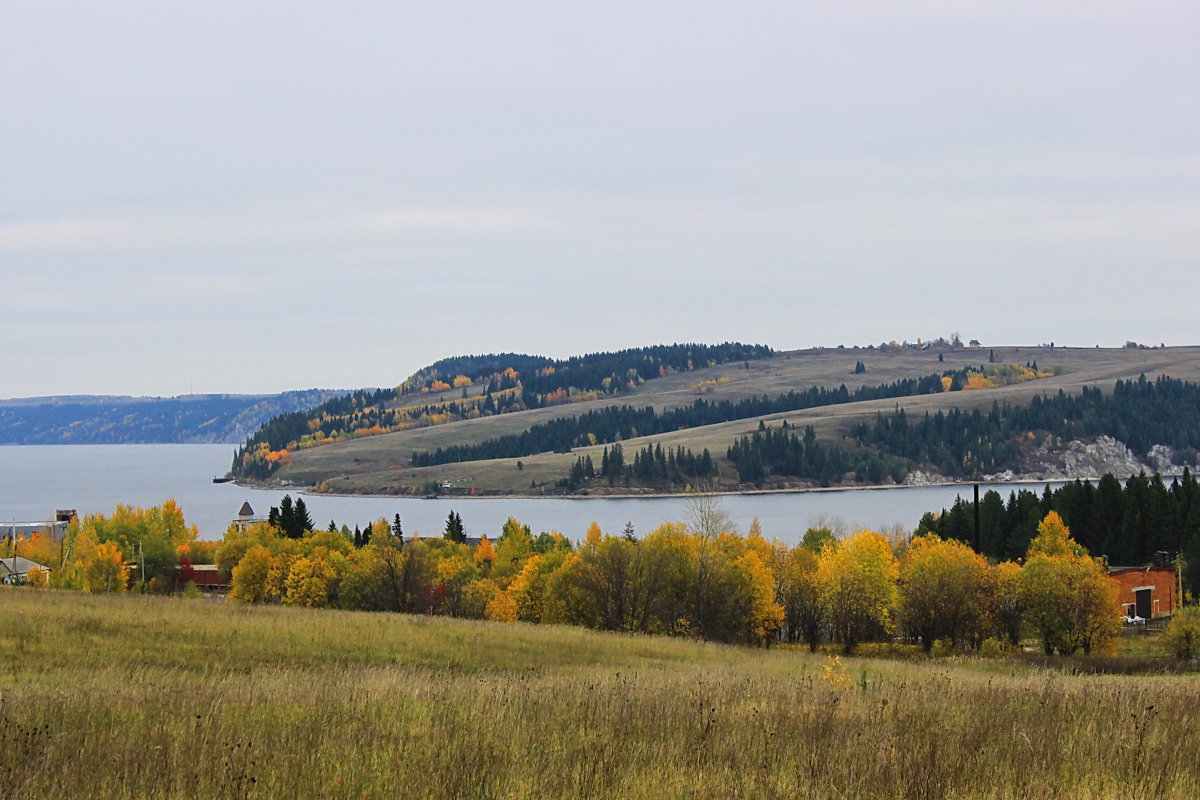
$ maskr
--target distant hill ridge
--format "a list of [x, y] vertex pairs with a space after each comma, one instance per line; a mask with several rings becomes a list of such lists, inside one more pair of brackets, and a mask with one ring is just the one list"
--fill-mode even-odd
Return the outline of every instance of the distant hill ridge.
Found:
[[326, 402], [310, 411], [281, 414], [268, 422], [248, 439], [235, 457], [231, 471], [239, 477], [264, 480], [286, 463], [289, 452], [357, 438], [614, 396], [633, 389], [647, 381], [667, 375], [733, 362], [743, 362], [771, 357], [774, 351], [766, 345], [727, 342], [715, 345], [693, 343], [650, 346], [557, 359], [542, 356], [512, 353], [461, 356], [443, 359], [414, 373], [394, 389], [361, 390]]
[[238, 443], [276, 415], [312, 408], [334, 397], [347, 395], [346, 390], [310, 389], [271, 394], [208, 394], [159, 397], [77, 395], [0, 399], [0, 444], [17, 445], [58, 444], [211, 443]]

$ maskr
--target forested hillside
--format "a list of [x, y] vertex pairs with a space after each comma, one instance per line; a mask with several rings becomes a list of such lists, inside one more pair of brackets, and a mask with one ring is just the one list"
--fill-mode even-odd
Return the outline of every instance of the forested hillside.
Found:
[[345, 392], [334, 390], [313, 389], [266, 395], [206, 394], [165, 398], [90, 396], [70, 396], [0, 400], [0, 444], [121, 444], [144, 443], [237, 443], [276, 415], [305, 410]]
[[527, 432], [487, 440], [473, 445], [461, 445], [414, 453], [412, 459], [413, 466], [425, 466], [462, 461], [520, 457], [546, 451], [567, 452], [576, 447], [612, 443], [628, 439], [783, 412], [876, 399], [900, 397], [944, 391], [944, 378], [955, 389], [960, 389], [967, 369], [875, 386], [861, 386], [851, 392], [844, 384], [833, 390], [815, 386], [803, 391], [792, 391], [774, 398], [756, 397], [735, 401], [708, 401], [699, 397], [690, 406], [659, 412], [650, 406], [639, 408], [627, 405], [602, 409], [533, 426]]
[[234, 459], [233, 474], [253, 478], [268, 477], [286, 460], [289, 452], [361, 437], [614, 396], [655, 378], [733, 361], [747, 361], [771, 356], [770, 347], [726, 342], [719, 345], [687, 344], [662, 345], [559, 359], [520, 354], [495, 354], [447, 358], [416, 372], [394, 389], [359, 391], [327, 402], [309, 412], [284, 414], [270, 420], [248, 439]]
[[[743, 345], [658, 347], [560, 360], [509, 354], [450, 358], [419, 371], [394, 389], [357, 392], [311, 413], [282, 416], [254, 435], [239, 455], [240, 477], [311, 487], [314, 491], [379, 494], [600, 494], [674, 492], [699, 483], [716, 491], [769, 490], [970, 478], [1011, 470], [1015, 473], [1085, 477], [1115, 470], [1123, 476], [1137, 472], [1151, 447], [1153, 468], [1194, 463], [1196, 386], [1200, 384], [1200, 348], [965, 347], [946, 344], [888, 345], [782, 351]], [[615, 467], [611, 461], [617, 443], [622, 454]]]
[[922, 465], [929, 465], [947, 477], [970, 477], [1006, 469], [1021, 469], [1024, 445], [1048, 436], [1063, 440], [1102, 435], [1113, 436], [1144, 458], [1154, 444], [1173, 447], [1178, 464], [1194, 464], [1200, 443], [1200, 385], [1163, 376], [1152, 381], [1143, 376], [1134, 381], [1118, 380], [1108, 394], [1099, 388], [1083, 387], [1076, 396], [1061, 391], [1052, 396], [1035, 395], [1026, 407], [996, 403], [990, 411], [953, 409], [913, 419], [903, 409], [888, 415], [879, 414], [873, 423], [860, 423], [851, 428], [851, 436], [860, 443]]

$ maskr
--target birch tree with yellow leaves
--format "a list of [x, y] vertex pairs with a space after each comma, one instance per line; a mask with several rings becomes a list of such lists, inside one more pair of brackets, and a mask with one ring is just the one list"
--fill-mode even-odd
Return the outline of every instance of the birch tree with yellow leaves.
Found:
[[1046, 655], [1057, 653], [1068, 655], [1080, 649], [1089, 654], [1093, 649], [1104, 651], [1111, 649], [1119, 632], [1121, 615], [1116, 586], [1108, 577], [1102, 564], [1071, 538], [1069, 530], [1057, 512], [1049, 512], [1038, 526], [1038, 534], [1029, 545], [1026, 561], [1017, 579], [1017, 594], [1023, 607], [1025, 619], [1036, 629]]
[[842, 643], [844, 654], [851, 654], [860, 642], [889, 634], [894, 628], [894, 614], [898, 598], [897, 590], [898, 564], [888, 540], [882, 534], [862, 529], [844, 541], [825, 544], [818, 558], [817, 576], [822, 604], [836, 640]]

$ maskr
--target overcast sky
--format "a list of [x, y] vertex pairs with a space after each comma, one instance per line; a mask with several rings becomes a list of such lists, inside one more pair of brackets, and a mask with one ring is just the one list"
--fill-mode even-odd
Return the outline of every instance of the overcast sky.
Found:
[[515, 350], [557, 356], [665, 342], [741, 340], [786, 349], [961, 333], [989, 344], [1197, 343], [1200, 262], [1200, 6], [1196, 2], [846, 1], [835, 2], [471, 2], [0, 0], [0, 397], [79, 393], [177, 394], [392, 385], [438, 357]]

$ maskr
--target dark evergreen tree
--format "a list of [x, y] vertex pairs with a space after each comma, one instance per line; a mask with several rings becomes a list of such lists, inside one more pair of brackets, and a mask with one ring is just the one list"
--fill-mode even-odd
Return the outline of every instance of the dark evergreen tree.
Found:
[[293, 501], [289, 494], [285, 494], [278, 507], [271, 506], [268, 516], [268, 523], [279, 531], [284, 537], [295, 539], [301, 538], [313, 528], [313, 522], [302, 499]]
[[462, 517], [451, 509], [448, 515], [443, 536], [446, 540], [462, 544], [466, 543], [466, 535]]
[[294, 509], [294, 518], [293, 522], [295, 535], [291, 538], [302, 538], [308, 532], [312, 531], [315, 526], [314, 522], [306, 507], [303, 498], [296, 498]]

